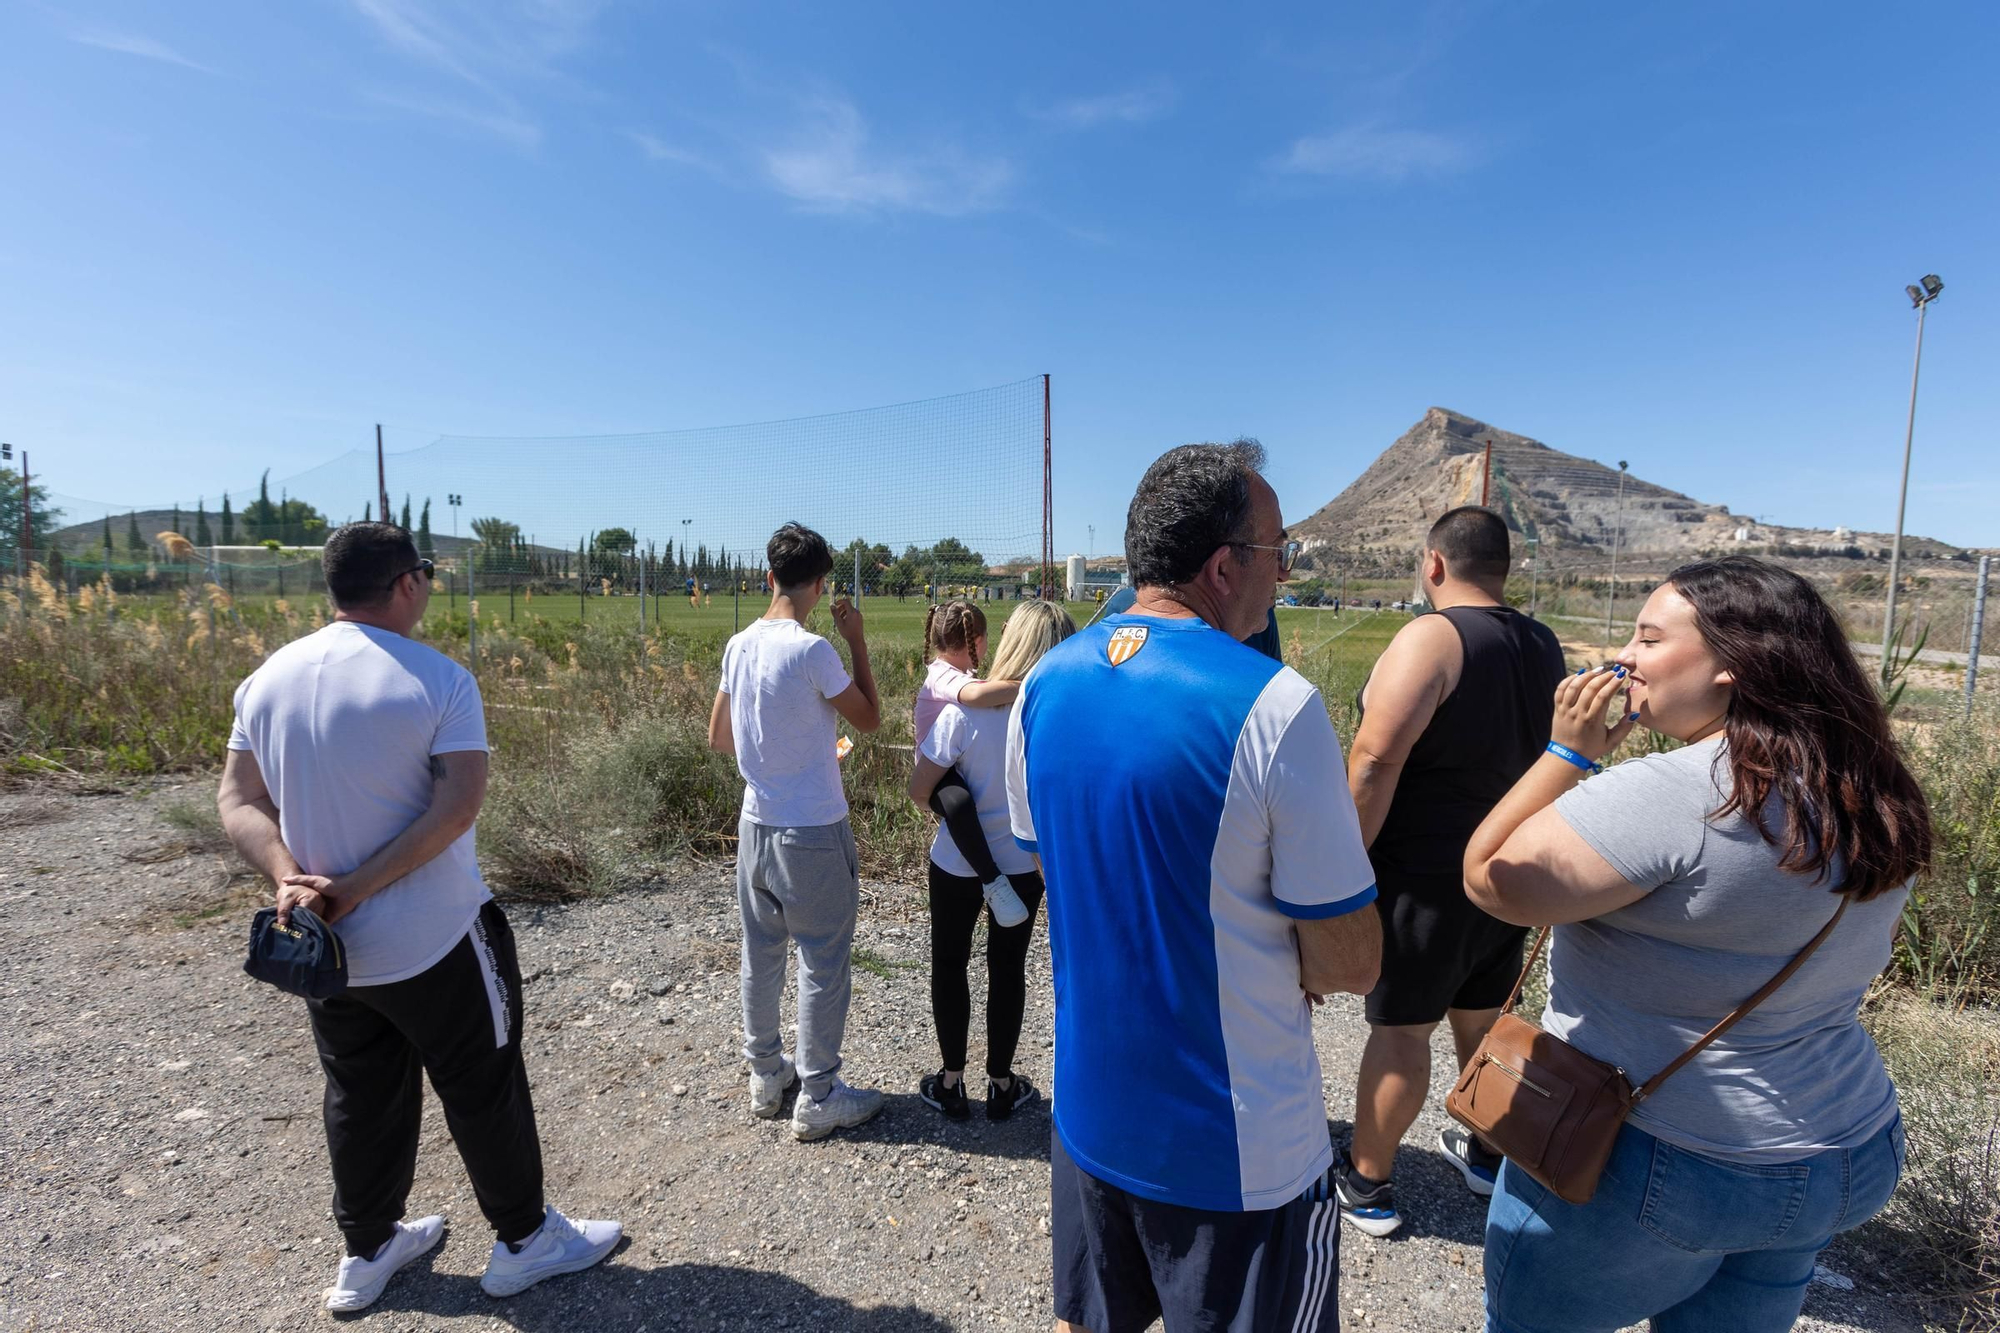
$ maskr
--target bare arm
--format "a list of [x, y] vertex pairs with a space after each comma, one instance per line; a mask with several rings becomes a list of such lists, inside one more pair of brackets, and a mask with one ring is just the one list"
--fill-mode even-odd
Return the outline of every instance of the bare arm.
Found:
[[[1583, 769], [1547, 752], [1537, 760], [1479, 826], [1467, 846], [1463, 866], [1467, 896], [1480, 909], [1511, 924], [1535, 926], [1572, 922], [1599, 916], [1639, 900], [1647, 890], [1632, 886], [1553, 809], [1554, 802], [1583, 779]], [[1594, 762], [1615, 747], [1632, 730], [1633, 719], [1625, 718], [1607, 728], [1604, 714], [1623, 682], [1608, 672], [1567, 678], [1556, 690], [1555, 739]]]
[[286, 886], [286, 877], [299, 873], [300, 867], [283, 841], [279, 814], [253, 753], [243, 750], [228, 750], [217, 798], [217, 810], [227, 835], [238, 854], [277, 888], [280, 924], [288, 926], [293, 906], [303, 905], [323, 916], [327, 906], [317, 891]]
[[956, 701], [964, 707], [1005, 707], [1016, 701], [1020, 691], [1020, 681], [997, 680], [977, 680], [969, 682], [959, 690]]
[[920, 752], [908, 786], [908, 793], [915, 804], [922, 809], [928, 809], [931, 796], [948, 769]]
[[729, 696], [724, 692], [718, 691], [712, 706], [708, 730], [708, 743], [710, 750], [734, 756], [733, 725], [730, 710]]
[[829, 701], [839, 714], [858, 731], [866, 733], [877, 731], [881, 721], [879, 699], [867, 651], [862, 615], [845, 597], [835, 599], [832, 612], [836, 628], [850, 648], [852, 685]]
[[407, 827], [348, 874], [331, 876], [293, 874], [285, 882], [311, 887], [333, 900], [335, 919], [350, 912], [362, 902], [436, 858], [473, 826], [485, 796], [490, 761], [485, 751], [465, 751], [431, 756], [432, 804]]
[[1365, 689], [1363, 718], [1349, 757], [1348, 782], [1359, 816], [1364, 846], [1372, 846], [1385, 821], [1404, 765], [1413, 747], [1456, 682], [1463, 659], [1463, 646], [1456, 630], [1443, 615], [1418, 617], [1398, 633], [1377, 663]]
[[1374, 988], [1379, 975], [1381, 956], [1381, 924], [1379, 911], [1371, 903], [1333, 918], [1296, 921], [1300, 963], [1301, 988], [1315, 997], [1340, 992], [1366, 994]]

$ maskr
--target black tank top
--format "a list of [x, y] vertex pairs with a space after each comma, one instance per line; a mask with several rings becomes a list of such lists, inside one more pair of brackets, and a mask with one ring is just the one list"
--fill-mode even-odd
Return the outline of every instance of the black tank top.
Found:
[[1379, 875], [1460, 875], [1465, 847], [1476, 827], [1543, 752], [1550, 737], [1554, 687], [1567, 670], [1558, 640], [1546, 626], [1510, 608], [1465, 606], [1432, 613], [1443, 615], [1458, 631], [1465, 655], [1458, 686], [1445, 698], [1412, 749], [1402, 771], [1385, 822], [1369, 853]]

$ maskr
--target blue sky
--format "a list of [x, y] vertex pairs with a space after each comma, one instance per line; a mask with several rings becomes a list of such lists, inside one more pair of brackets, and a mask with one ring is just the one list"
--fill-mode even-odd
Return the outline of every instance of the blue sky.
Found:
[[[192, 497], [307, 469], [388, 429], [393, 450], [455, 435], [584, 435], [770, 420], [947, 394], [1052, 373], [1059, 549], [1115, 549], [1132, 481], [1160, 449], [1188, 439], [1260, 436], [1288, 518], [1332, 497], [1431, 404], [1442, 404], [1743, 512], [1801, 524], [1891, 527], [1915, 327], [1901, 287], [1934, 270], [1948, 286], [1929, 318], [1909, 528], [1961, 544], [2000, 546], [1994, 505], [2000, 137], [1990, 84], [2000, 22], [1992, 5], [1424, 3], [1252, 9], [1197, 6], [644, 5], [560, 0], [299, 0], [298, 4], [33, 4], [0, 9], [0, 427], [57, 492], [129, 505]], [[915, 504], [979, 474], [979, 459], [943, 460], [912, 481]]]

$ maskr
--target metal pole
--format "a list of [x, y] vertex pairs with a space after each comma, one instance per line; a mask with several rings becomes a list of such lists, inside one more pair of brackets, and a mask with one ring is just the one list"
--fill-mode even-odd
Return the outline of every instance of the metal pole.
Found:
[[[22, 519], [20, 553], [17, 562], [17, 577], [25, 581], [32, 540], [32, 495], [28, 453], [24, 448], [22, 455], [21, 479], [22, 485]], [[24, 598], [22, 605], [27, 605]]]
[[1965, 711], [1969, 719], [1973, 708], [1978, 671], [1991, 556], [1981, 556], [1977, 579], [1965, 682]]
[[1885, 612], [1881, 659], [1879, 665], [1880, 677], [1886, 684], [1891, 674], [1891, 643], [1894, 633], [1900, 562], [1904, 525], [1924, 327], [1928, 301], [1918, 304], [1919, 319], [1910, 395], [1895, 534], [1892, 547]]
[[1050, 375], [1043, 374], [1044, 460], [1042, 529], [1042, 563], [1039, 596], [1044, 599], [1048, 598], [1053, 582], [1052, 479], [1052, 424]]
[[468, 565], [468, 665], [476, 674], [477, 652], [476, 622], [477, 618], [476, 599], [476, 553], [474, 558]]
[[639, 561], [638, 573], [639, 629], [642, 642], [642, 657], [643, 655], [643, 642], [646, 631], [646, 567], [643, 553], [637, 557]]
[[1627, 467], [1627, 463], [1621, 459], [1619, 464], [1620, 472], [1613, 548], [1611, 558], [1609, 585], [1607, 589], [1607, 604], [1605, 646], [1607, 650], [1613, 646], [1613, 610], [1615, 605], [1617, 557], [1622, 536], [1622, 500]]

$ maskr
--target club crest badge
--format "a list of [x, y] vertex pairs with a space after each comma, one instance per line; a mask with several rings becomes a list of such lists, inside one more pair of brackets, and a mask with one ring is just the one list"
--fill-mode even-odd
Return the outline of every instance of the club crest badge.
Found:
[[1107, 654], [1110, 664], [1115, 667], [1131, 659], [1146, 645], [1150, 628], [1143, 626], [1123, 626], [1114, 630], [1107, 647]]

